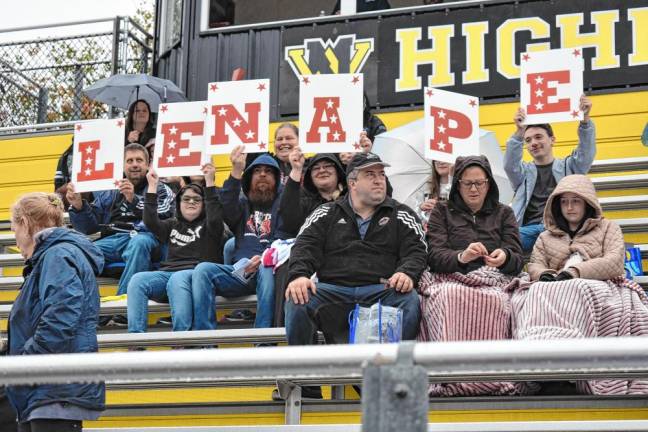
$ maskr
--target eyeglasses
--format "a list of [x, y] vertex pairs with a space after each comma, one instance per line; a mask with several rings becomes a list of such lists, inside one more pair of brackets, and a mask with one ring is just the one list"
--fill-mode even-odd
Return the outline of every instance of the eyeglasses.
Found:
[[317, 173], [315, 172], [324, 171], [330, 171], [334, 170], [335, 166], [334, 164], [322, 164], [324, 165], [315, 166], [312, 168], [312, 172]]
[[196, 196], [192, 197], [188, 196], [183, 196], [180, 200], [184, 203], [191, 203], [189, 202], [198, 203], [202, 203], [203, 199], [202, 197]]
[[466, 180], [458, 180], [461, 187], [466, 188], [464, 189], [470, 190], [474, 186], [479, 190], [483, 188], [488, 182], [488, 179], [483, 179], [481, 180], [470, 181]]

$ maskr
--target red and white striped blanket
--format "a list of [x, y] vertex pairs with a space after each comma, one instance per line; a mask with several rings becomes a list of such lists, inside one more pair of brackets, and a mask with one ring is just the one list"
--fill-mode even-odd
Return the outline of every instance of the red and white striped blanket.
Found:
[[[512, 334], [514, 338], [539, 340], [573, 338], [628, 336], [648, 336], [648, 298], [641, 287], [635, 282], [621, 278], [608, 281], [577, 279], [556, 282], [521, 283], [519, 287], [513, 294], [511, 302], [513, 308], [512, 323]], [[579, 392], [586, 394], [607, 395], [632, 394], [648, 394], [648, 380], [635, 380], [629, 381], [608, 379], [610, 380], [580, 381], [576, 382]]]
[[[528, 281], [528, 275], [522, 274], [523, 279], [511, 277], [503, 274], [493, 267], [483, 267], [464, 275], [459, 273], [445, 274], [424, 272], [418, 287], [421, 302], [421, 321], [418, 341], [454, 341], [511, 339], [511, 316], [512, 310], [510, 301], [511, 293], [523, 281]], [[535, 391], [525, 383], [501, 382], [485, 382], [481, 383], [463, 383], [431, 384], [429, 392], [431, 396], [458, 396], [526, 394]]]

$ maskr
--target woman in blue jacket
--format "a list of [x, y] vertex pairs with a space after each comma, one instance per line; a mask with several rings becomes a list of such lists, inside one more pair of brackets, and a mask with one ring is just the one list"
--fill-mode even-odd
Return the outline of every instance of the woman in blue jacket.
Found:
[[[23, 196], [12, 207], [12, 228], [16, 236], [16, 242], [25, 260], [24, 276], [25, 280], [13, 305], [9, 319], [9, 355], [26, 355], [93, 352], [98, 350], [96, 330], [99, 307], [99, 297], [96, 277], [104, 266], [103, 253], [83, 235], [63, 227], [63, 204], [57, 194], [31, 193]], [[60, 385], [12, 386], [7, 388], [7, 394], [16, 412], [21, 432], [68, 431], [81, 431], [82, 420], [96, 420], [105, 407], [105, 387], [103, 383], [72, 383]]]

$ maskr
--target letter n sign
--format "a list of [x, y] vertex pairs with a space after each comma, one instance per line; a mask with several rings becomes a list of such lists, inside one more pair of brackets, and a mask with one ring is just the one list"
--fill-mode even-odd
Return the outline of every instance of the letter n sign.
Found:
[[578, 48], [522, 53], [521, 58], [521, 70], [520, 85], [521, 105], [527, 112], [526, 124], [535, 124], [581, 120], [584, 114], [580, 111], [579, 100], [583, 92], [583, 67], [582, 50]]
[[269, 100], [270, 84], [268, 79], [261, 80], [249, 80], [209, 83], [208, 88], [208, 113], [205, 126], [207, 143], [206, 148], [208, 154], [229, 154], [235, 146], [244, 145], [246, 153], [268, 151], [269, 125]]

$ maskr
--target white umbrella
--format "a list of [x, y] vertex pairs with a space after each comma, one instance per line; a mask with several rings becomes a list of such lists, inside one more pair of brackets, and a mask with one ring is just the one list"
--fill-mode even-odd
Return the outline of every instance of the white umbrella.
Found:
[[[424, 157], [424, 120], [420, 119], [376, 136], [372, 151], [380, 156], [382, 160], [392, 165], [386, 168], [386, 173], [393, 188], [393, 198], [417, 210], [423, 199], [424, 194], [428, 192], [428, 183], [432, 171], [432, 162]], [[499, 198], [502, 203], [509, 204], [513, 196], [513, 191], [503, 169], [503, 155], [493, 132], [480, 128], [479, 153], [488, 157], [499, 191]]]

